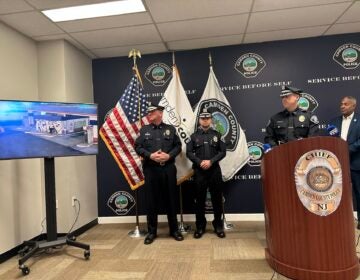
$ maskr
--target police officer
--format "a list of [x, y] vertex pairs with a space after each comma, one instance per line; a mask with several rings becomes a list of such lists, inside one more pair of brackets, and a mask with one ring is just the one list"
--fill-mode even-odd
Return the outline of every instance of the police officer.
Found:
[[218, 237], [223, 238], [225, 237], [223, 226], [222, 213], [223, 215], [222, 200], [222, 176], [219, 161], [225, 157], [226, 153], [226, 145], [221, 139], [221, 134], [215, 130], [211, 128], [212, 120], [212, 116], [205, 108], [199, 115], [199, 122], [200, 126], [196, 132], [191, 135], [191, 139], [187, 145], [187, 156], [193, 163], [193, 168], [195, 173], [194, 177], [196, 186], [196, 200], [195, 204], [196, 220], [196, 230], [194, 233], [194, 238], [201, 238], [205, 232], [206, 224], [205, 211], [204, 207], [206, 198], [207, 188], [209, 188], [214, 212], [214, 219], [212, 223], [215, 231]]
[[157, 230], [159, 207], [161, 203], [160, 197], [165, 202], [166, 206], [168, 222], [170, 234], [175, 240], [180, 241], [184, 239], [178, 228], [176, 204], [177, 200], [176, 193], [177, 195], [175, 158], [181, 151], [181, 143], [174, 127], [162, 122], [162, 118], [164, 107], [152, 104], [148, 108], [148, 117], [151, 124], [143, 126], [140, 130], [140, 134], [135, 143], [135, 150], [143, 159], [143, 169], [145, 180], [145, 188], [148, 212], [147, 217], [148, 233], [145, 237], [144, 244], [151, 244], [157, 236]]
[[298, 103], [302, 90], [292, 87], [283, 86], [280, 96], [283, 104], [284, 110], [272, 116], [266, 128], [266, 133], [264, 141], [272, 146], [276, 146], [291, 141], [318, 135], [319, 130], [318, 125], [319, 122], [317, 116], [305, 110], [303, 110], [298, 107]]

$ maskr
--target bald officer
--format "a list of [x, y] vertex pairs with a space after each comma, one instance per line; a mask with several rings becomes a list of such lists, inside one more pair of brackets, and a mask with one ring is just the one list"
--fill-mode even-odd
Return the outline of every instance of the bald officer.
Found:
[[272, 116], [266, 128], [265, 143], [269, 144], [273, 147], [291, 141], [318, 135], [319, 130], [318, 125], [319, 122], [317, 116], [309, 112], [298, 107], [298, 102], [301, 96], [302, 90], [292, 87], [283, 86], [280, 96], [284, 110]]

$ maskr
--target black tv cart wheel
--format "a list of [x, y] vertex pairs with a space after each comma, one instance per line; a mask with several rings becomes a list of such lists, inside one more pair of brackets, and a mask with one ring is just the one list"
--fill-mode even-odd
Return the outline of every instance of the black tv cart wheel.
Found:
[[90, 256], [90, 250], [85, 250], [84, 252], [84, 256], [86, 260], [89, 260]]
[[29, 274], [30, 273], [30, 269], [25, 265], [21, 265], [20, 267], [19, 265], [19, 269], [21, 269], [22, 273], [24, 276]]

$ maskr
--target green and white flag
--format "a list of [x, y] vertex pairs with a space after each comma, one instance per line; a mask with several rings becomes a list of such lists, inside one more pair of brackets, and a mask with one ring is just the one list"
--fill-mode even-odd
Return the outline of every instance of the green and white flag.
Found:
[[197, 119], [196, 126], [197, 129], [199, 114], [205, 109], [212, 113], [213, 121], [213, 128], [222, 134], [222, 139], [226, 144], [227, 150], [226, 157], [220, 161], [220, 165], [222, 172], [223, 181], [230, 180], [247, 162], [249, 158], [249, 154], [247, 144], [246, 137], [235, 115], [232, 111], [229, 103], [221, 89], [212, 67], [210, 65], [210, 71], [208, 80], [203, 94], [195, 109], [196, 121]]
[[186, 156], [186, 144], [190, 139], [190, 135], [194, 132], [195, 116], [184, 89], [181, 83], [178, 71], [174, 64], [173, 69], [172, 78], [162, 98], [159, 103], [159, 105], [164, 107], [163, 116], [163, 122], [174, 126], [182, 143], [182, 151], [176, 158], [175, 162], [177, 169], [177, 180], [178, 184], [191, 177], [193, 173], [191, 161]]

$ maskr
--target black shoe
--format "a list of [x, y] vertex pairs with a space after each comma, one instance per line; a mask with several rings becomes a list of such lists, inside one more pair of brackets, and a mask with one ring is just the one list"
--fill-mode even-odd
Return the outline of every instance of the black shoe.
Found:
[[224, 229], [217, 229], [219, 230], [215, 230], [216, 235], [220, 238], [225, 238], [225, 236], [226, 236], [224, 231], [222, 230]]
[[181, 231], [176, 231], [170, 234], [176, 241], [183, 241], [184, 239], [183, 235], [179, 232]]
[[149, 245], [149, 244], [153, 243], [153, 242], [157, 236], [156, 234], [152, 233], [148, 233], [145, 238], [144, 243], [145, 245]]
[[196, 229], [196, 231], [194, 233], [194, 238], [198, 239], [202, 237], [202, 236], [205, 232], [205, 230], [203, 229]]

